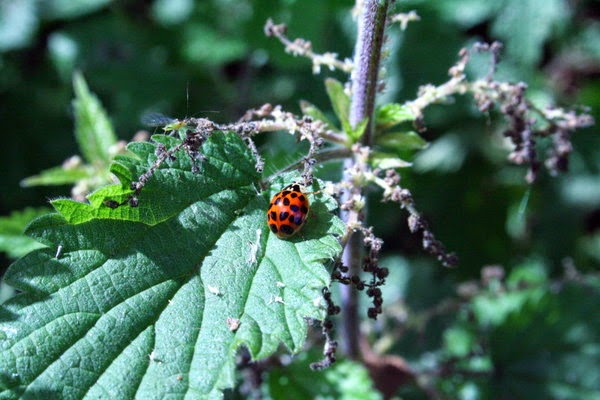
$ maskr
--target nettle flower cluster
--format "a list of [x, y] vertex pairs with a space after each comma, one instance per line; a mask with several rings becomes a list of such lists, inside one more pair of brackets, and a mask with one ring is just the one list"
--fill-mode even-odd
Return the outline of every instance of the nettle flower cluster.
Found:
[[[222, 131], [238, 133], [256, 159], [256, 170], [262, 174], [265, 163], [254, 141], [255, 136], [265, 132], [282, 131], [296, 136], [297, 140], [309, 142], [309, 149], [305, 156], [282, 171], [300, 170], [303, 185], [312, 185], [315, 166], [326, 161], [352, 158], [354, 162], [345, 170], [345, 179], [340, 182], [328, 182], [323, 190], [337, 199], [346, 227], [346, 232], [340, 239], [342, 246], [347, 246], [352, 235], [360, 235], [363, 253], [360, 273], [353, 273], [340, 259], [335, 262], [331, 273], [332, 281], [365, 292], [372, 302], [367, 311], [368, 318], [376, 319], [382, 311], [383, 300], [380, 288], [385, 282], [388, 271], [378, 265], [383, 241], [374, 234], [373, 227], [366, 224], [363, 211], [366, 205], [364, 190], [368, 187], [380, 188], [382, 201], [396, 203], [407, 212], [407, 223], [411, 232], [420, 236], [423, 249], [438, 259], [443, 266], [452, 267], [458, 264], [457, 255], [448, 252], [443, 244], [436, 238], [416, 206], [411, 192], [402, 186], [397, 169], [411, 165], [397, 156], [382, 157], [372, 147], [360, 141], [369, 121], [353, 126], [349, 125], [348, 116], [352, 93], [339, 82], [327, 79], [326, 86], [332, 105], [341, 127], [336, 126], [316, 107], [306, 102], [301, 103], [303, 114], [299, 116], [269, 104], [247, 111], [237, 122], [221, 124], [202, 117], [167, 121], [163, 128], [167, 134], [179, 134], [182, 142], [171, 148], [158, 144], [156, 162], [130, 186], [134, 194], [124, 202], [136, 207], [138, 203], [137, 196], [158, 167], [167, 160], [173, 159], [178, 151], [183, 150], [191, 158], [194, 172], [201, 171], [204, 156], [201, 151], [202, 145], [213, 132]], [[415, 131], [404, 132], [408, 149], [415, 150], [424, 147], [425, 143], [416, 132], [424, 129], [423, 114], [427, 106], [444, 101], [454, 95], [471, 95], [481, 112], [496, 110], [506, 119], [505, 135], [515, 146], [508, 156], [508, 161], [528, 166], [526, 180], [531, 183], [536, 179], [543, 164], [552, 175], [566, 170], [572, 146], [569, 138], [575, 130], [591, 125], [593, 121], [590, 115], [556, 108], [537, 108], [526, 98], [527, 84], [500, 82], [493, 77], [500, 58], [501, 44], [476, 44], [472, 50], [461, 49], [457, 63], [449, 69], [450, 80], [439, 85], [426, 85], [420, 89], [417, 98], [403, 104], [386, 104], [376, 109], [372, 118], [374, 145], [392, 148], [388, 144], [399, 138], [390, 136], [388, 128], [411, 121]], [[270, 19], [265, 26], [265, 33], [280, 40], [291, 55], [307, 57], [313, 62], [313, 73], [319, 73], [322, 67], [351, 73], [354, 67], [349, 59], [340, 61], [335, 53], [315, 54], [311, 42], [301, 39], [290, 40], [286, 35], [287, 29], [283, 24], [276, 25]], [[481, 79], [468, 80], [465, 70], [473, 51], [490, 53], [490, 72]], [[317, 369], [326, 367], [335, 361], [336, 342], [333, 338], [333, 324], [329, 317], [322, 324], [326, 341], [323, 361], [312, 365]], [[330, 287], [322, 290], [329, 316], [340, 313], [340, 307], [333, 302]], [[536, 151], [536, 142], [550, 137], [551, 147], [544, 161]], [[407, 22], [419, 19], [413, 13], [392, 16], [389, 21], [401, 22], [404, 28]], [[265, 178], [264, 187], [268, 185], [269, 178]], [[378, 89], [383, 91], [383, 85], [377, 84]]]

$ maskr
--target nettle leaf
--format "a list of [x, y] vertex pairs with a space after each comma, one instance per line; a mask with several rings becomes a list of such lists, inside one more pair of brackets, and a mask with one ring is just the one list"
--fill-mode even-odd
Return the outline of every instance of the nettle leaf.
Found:
[[325, 129], [339, 130], [316, 105], [304, 100], [300, 100], [300, 105], [303, 115], [307, 115], [316, 120], [319, 120], [325, 123]]
[[397, 152], [403, 152], [419, 150], [426, 148], [428, 146], [428, 142], [417, 133], [413, 131], [409, 131], [405, 132], [388, 132], [376, 138], [376, 145], [380, 146], [386, 149], [393, 150]]
[[94, 170], [88, 166], [83, 165], [73, 168], [65, 168], [61, 166], [48, 169], [42, 171], [37, 175], [26, 178], [21, 181], [21, 186], [26, 187], [49, 185], [62, 185], [76, 183], [81, 180], [93, 177], [94, 173]]
[[89, 91], [88, 87], [83, 77], [80, 73], [75, 73], [73, 79], [73, 84], [76, 97], [73, 102], [73, 106], [75, 114], [75, 135], [82, 154], [88, 163], [108, 166], [111, 159], [110, 148], [116, 144], [117, 139], [110, 121], [100, 102], [95, 95]]
[[357, 142], [363, 135], [366, 129], [369, 122], [369, 118], [365, 118], [359, 122], [354, 128], [349, 128], [351, 129], [347, 132], [350, 137], [353, 141], [353, 142]]
[[[112, 210], [100, 199], [103, 195], [122, 196], [130, 192], [129, 186], [155, 159], [156, 145], [136, 142], [128, 147], [138, 159], [119, 157], [113, 169], [123, 183], [94, 192], [90, 205], [69, 201], [53, 202], [59, 212], [41, 217], [30, 225], [27, 233], [50, 248], [34, 251], [10, 266], [5, 280], [24, 293], [6, 302], [0, 311], [0, 398], [51, 398], [72, 399], [91, 398], [146, 399], [221, 398], [223, 389], [234, 385], [234, 359], [239, 346], [246, 346], [254, 359], [266, 358], [283, 344], [291, 353], [301, 350], [307, 333], [306, 318], [324, 319], [326, 311], [320, 290], [331, 282], [325, 264], [342, 252], [337, 237], [345, 227], [333, 213], [337, 203], [324, 193], [311, 195], [311, 212], [304, 229], [290, 240], [279, 240], [267, 227], [265, 213], [272, 195], [298, 175], [280, 176], [273, 180], [270, 191], [257, 192], [259, 179], [252, 156], [238, 136], [231, 134], [213, 134], [201, 148], [206, 157], [199, 174], [190, 173], [191, 161], [183, 152], [157, 169], [139, 195], [139, 207], [121, 206]], [[62, 254], [56, 259], [56, 247], [62, 246]], [[174, 138], [164, 138], [163, 142], [174, 142]]]
[[353, 131], [349, 121], [350, 99], [348, 95], [344, 92], [344, 88], [342, 83], [332, 78], [329, 78], [325, 80], [326, 90], [334, 111], [340, 122], [344, 131], [349, 134]]
[[404, 168], [412, 166], [413, 164], [400, 158], [395, 154], [388, 153], [376, 151], [373, 151], [370, 156], [370, 160], [373, 165], [377, 168], [385, 169], [396, 168]]
[[376, 125], [378, 130], [385, 129], [407, 121], [415, 121], [415, 116], [408, 106], [396, 103], [390, 103], [379, 107], [376, 111]]

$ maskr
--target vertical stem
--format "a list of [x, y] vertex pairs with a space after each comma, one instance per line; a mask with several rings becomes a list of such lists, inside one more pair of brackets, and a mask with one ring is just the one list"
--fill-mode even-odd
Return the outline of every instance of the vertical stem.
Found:
[[362, 139], [364, 145], [371, 145], [372, 139], [372, 116], [374, 108], [383, 40], [389, 0], [364, 0], [363, 7], [359, 21], [357, 42], [355, 50], [354, 67], [352, 75], [352, 99], [350, 109], [349, 122], [354, 127], [367, 117], [371, 120]]
[[[382, 46], [388, 6], [390, 0], [364, 0], [358, 24], [358, 34], [354, 59], [354, 67], [352, 75], [352, 91], [349, 121], [353, 128], [365, 119], [370, 119], [362, 140], [362, 144], [368, 146], [372, 144], [373, 126], [372, 116], [374, 108]], [[353, 359], [360, 358], [360, 343], [361, 339], [360, 322], [358, 311], [358, 293], [352, 285], [341, 286], [343, 342], [343, 347], [347, 356]], [[350, 276], [359, 275], [361, 270], [361, 252], [362, 244], [359, 236], [352, 234], [345, 248], [342, 258], [344, 265], [348, 266]], [[344, 164], [345, 171], [343, 179], [351, 184], [351, 189], [342, 197], [342, 203], [346, 203], [357, 196], [361, 196], [362, 188], [352, 180], [352, 174], [350, 170], [357, 164], [359, 155], [355, 154], [354, 158], [347, 160]], [[341, 213], [342, 218], [346, 223], [360, 220], [360, 210], [351, 209]]]
[[[342, 285], [340, 288], [341, 293], [342, 323], [342, 345], [345, 353], [349, 358], [354, 359], [360, 358], [360, 339], [361, 335], [360, 326], [360, 317], [358, 311], [358, 291], [351, 285]], [[352, 276], [360, 273], [361, 242], [359, 235], [352, 234], [347, 242], [342, 255], [342, 263], [349, 268], [348, 274]], [[348, 227], [350, 221], [356, 221], [358, 217], [358, 211], [353, 210], [341, 211], [341, 217]], [[350, 182], [352, 178], [348, 172], [354, 165], [354, 158], [347, 158], [344, 163], [344, 174], [343, 179]], [[344, 192], [341, 199], [342, 204], [351, 200], [356, 193], [360, 194], [360, 189], [354, 186], [349, 192]]]

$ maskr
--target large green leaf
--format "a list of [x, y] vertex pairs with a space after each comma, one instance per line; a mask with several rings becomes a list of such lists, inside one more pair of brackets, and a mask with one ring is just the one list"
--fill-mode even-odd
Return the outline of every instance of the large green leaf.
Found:
[[[281, 343], [292, 353], [301, 350], [307, 331], [306, 318], [322, 319], [326, 313], [320, 290], [331, 281], [324, 264], [342, 251], [335, 234], [343, 233], [343, 224], [332, 212], [337, 203], [324, 194], [311, 195], [312, 211], [304, 229], [289, 241], [279, 240], [267, 227], [265, 213], [271, 196], [294, 177], [290, 175], [274, 178], [270, 190], [259, 192], [255, 162], [239, 137], [232, 134], [213, 134], [202, 148], [205, 160], [198, 175], [190, 172], [190, 159], [183, 153], [157, 170], [139, 195], [139, 207], [110, 208], [99, 197], [127, 196], [129, 184], [155, 160], [155, 145], [136, 143], [128, 147], [139, 159], [120, 157], [113, 170], [121, 179], [122, 187], [114, 186], [94, 192], [90, 205], [64, 200], [57, 204], [60, 212], [42, 217], [32, 223], [27, 233], [48, 246], [21, 259], [7, 271], [6, 282], [25, 292], [5, 304], [0, 314], [0, 398], [35, 397], [70, 399], [93, 398], [194, 399], [222, 397], [222, 390], [234, 384], [234, 360], [238, 347], [245, 345], [255, 360], [274, 353]], [[55, 257], [57, 247], [62, 245], [62, 255]]]

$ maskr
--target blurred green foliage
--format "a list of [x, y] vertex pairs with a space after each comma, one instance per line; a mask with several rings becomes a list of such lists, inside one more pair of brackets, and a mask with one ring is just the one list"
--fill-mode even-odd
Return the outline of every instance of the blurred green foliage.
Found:
[[373, 388], [373, 384], [366, 370], [361, 364], [345, 360], [339, 362], [330, 368], [323, 371], [314, 371], [309, 368], [310, 363], [320, 360], [318, 354], [305, 353], [294, 359], [285, 358], [286, 363], [268, 374], [263, 389], [270, 399], [329, 399], [352, 400], [379, 400], [383, 397]]
[[[393, 260], [385, 298], [391, 316], [409, 315], [408, 320], [390, 317], [379, 337], [404, 329], [388, 348], [426, 371], [458, 358], [465, 373], [434, 377], [439, 390], [456, 398], [598, 398], [598, 322], [589, 317], [598, 314], [598, 267], [600, 263], [600, 138], [595, 127], [574, 134], [570, 171], [559, 178], [545, 175], [531, 187], [525, 184], [524, 170], [506, 162], [507, 148], [501, 137], [502, 118], [493, 112], [482, 116], [470, 99], [457, 98], [452, 103], [433, 106], [424, 114], [427, 131], [420, 134], [432, 143], [414, 158], [414, 168], [402, 170], [403, 184], [412, 190], [417, 204], [439, 238], [462, 258], [458, 270], [443, 270], [421, 253], [419, 241], [408, 232], [404, 214], [395, 206], [371, 201], [368, 215], [388, 254], [404, 254]], [[289, 56], [277, 41], [264, 37], [262, 27], [268, 17], [289, 24], [288, 36], [310, 39], [316, 52], [333, 51], [344, 57], [352, 55], [354, 24], [349, 13], [351, 2], [338, 0], [210, 0], [204, 1], [0, 0], [0, 120], [4, 126], [0, 196], [0, 214], [45, 205], [48, 198], [68, 195], [68, 188], [21, 188], [19, 181], [63, 162], [79, 150], [74, 136], [72, 75], [80, 70], [108, 113], [119, 139], [129, 140], [143, 127], [139, 118], [152, 111], [174, 116], [206, 116], [218, 121], [236, 120], [245, 110], [269, 102], [299, 114], [299, 100], [306, 99], [334, 119], [323, 81], [326, 76], [346, 81], [345, 75], [324, 70], [318, 77], [311, 74], [310, 61]], [[416, 9], [422, 20], [410, 23], [405, 33], [393, 26], [388, 34], [384, 102], [400, 103], [415, 98], [419, 85], [444, 82], [460, 48], [479, 40], [502, 40], [506, 47], [496, 76], [510, 81], [525, 80], [529, 86], [528, 95], [538, 104], [587, 105], [598, 122], [600, 118], [600, 27], [594, 1], [482, 0], [399, 1], [399, 10]], [[258, 142], [270, 165], [279, 166], [294, 161], [301, 152], [293, 139], [273, 133]], [[479, 281], [483, 265], [501, 264], [508, 276], [494, 287], [480, 285], [475, 295], [466, 299], [455, 293], [468, 282]], [[432, 317], [430, 311], [449, 299], [461, 307]], [[487, 73], [485, 61], [474, 59], [468, 72], [474, 76]], [[564, 267], [573, 264], [583, 277], [579, 280], [564, 280]], [[319, 170], [322, 177], [336, 179], [340, 165], [330, 164]], [[413, 387], [403, 389], [403, 398], [424, 398], [423, 392]], [[548, 144], [538, 142], [541, 153]], [[399, 138], [390, 136], [388, 146]], [[1, 271], [9, 264], [4, 258]]]

